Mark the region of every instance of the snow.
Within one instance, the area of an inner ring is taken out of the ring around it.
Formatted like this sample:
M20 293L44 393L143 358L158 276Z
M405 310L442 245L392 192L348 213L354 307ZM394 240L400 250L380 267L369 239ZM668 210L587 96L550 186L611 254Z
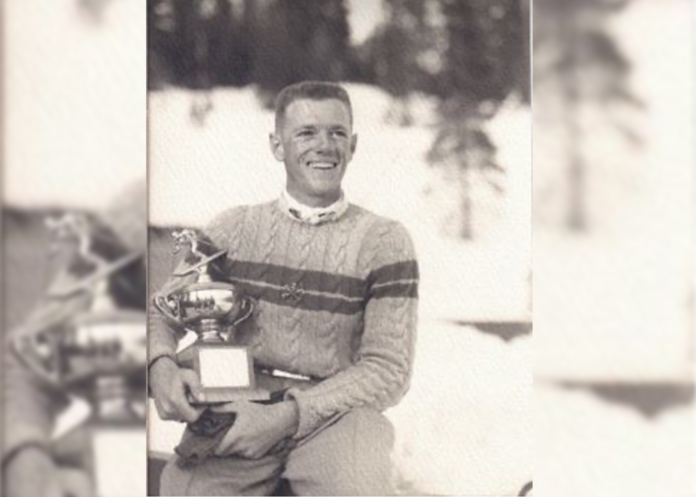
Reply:
M545 382L535 381L535 441L537 457L535 461L535 489L539 495L561 495L565 497L588 496L642 497L664 495L685 497L693 494L694 485L693 474L694 449L693 438L693 404L664 411L657 419L647 419L628 407L608 403L582 390L563 390Z
M516 495L525 483L532 480L533 464L533 432L532 421L533 381L530 366L532 362L532 339L528 336L517 339L505 346L497 337L482 334L471 327L458 327L437 322L423 323L417 349L411 389L401 403L387 412L396 430L395 462L401 477L420 492L439 495Z

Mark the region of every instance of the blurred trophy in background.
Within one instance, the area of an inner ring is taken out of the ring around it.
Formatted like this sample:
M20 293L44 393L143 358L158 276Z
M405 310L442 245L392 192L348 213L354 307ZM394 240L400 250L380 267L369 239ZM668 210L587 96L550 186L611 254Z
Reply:
M253 300L243 295L235 285L221 280L225 251L219 250L208 240L189 228L172 233L175 240L174 253L178 252L185 246L188 250L184 258L185 266L173 275L183 278L186 283L166 294L156 296L154 301L159 310L175 325L196 333L196 342L177 353L177 362L181 367L193 369L199 376L206 405L241 400L269 400L269 392L256 388L252 358L247 347L235 343L236 326L249 318L254 312Z
M58 220L48 223L58 240L71 242L67 263L48 290L46 298L28 324L12 337L11 350L39 385L70 400L69 407L56 421L52 444L60 453L61 441L65 440L73 453L67 460L85 461L98 497L142 495L146 492L145 460L146 456L145 416L146 412L146 315L144 311L144 252L127 248L106 224L85 215L68 214ZM74 439L82 440L81 444L71 445ZM61 456L54 454L59 467Z

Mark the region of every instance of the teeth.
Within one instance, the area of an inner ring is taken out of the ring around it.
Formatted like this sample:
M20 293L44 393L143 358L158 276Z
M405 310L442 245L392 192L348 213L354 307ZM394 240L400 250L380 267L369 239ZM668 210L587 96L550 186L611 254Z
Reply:
M336 167L336 163L330 162L309 162L309 166L315 169L331 169L335 167Z

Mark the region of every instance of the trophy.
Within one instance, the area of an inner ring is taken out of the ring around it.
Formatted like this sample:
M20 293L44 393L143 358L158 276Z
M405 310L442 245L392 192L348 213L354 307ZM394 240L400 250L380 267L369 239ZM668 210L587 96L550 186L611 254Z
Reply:
M55 328L37 330L33 333L21 334L14 338L12 345L15 353L38 380L58 390L72 393L85 398L93 407L95 416L101 421L114 424L136 420L144 420L145 405L143 396L145 389L144 372L146 358L145 313L125 310L109 313L86 313L75 317L71 322Z
M256 387L253 364L248 348L234 343L237 326L253 314L254 306L252 299L244 296L234 284L222 281L221 269L225 254L225 250L219 250L208 240L189 229L173 232L175 242L174 253L179 252L183 247L187 247L183 268L175 272L174 276L182 277L187 283L172 291L155 297L153 301L162 314L176 326L195 333L196 341L178 353L176 359L180 367L193 369L199 376L206 405L241 400L263 401L269 399L269 392Z
M79 461L91 454L90 470L99 497L122 497L128 495L142 495L146 490L145 478L138 478L140 468L145 464L146 367L147 359L146 315L143 309L123 307L120 303L117 289L124 279L130 282L133 270L141 271L142 253L133 252L122 246L114 236L88 220L71 215L58 222L59 234L74 246L67 263L48 290L44 301L11 338L10 345L12 352L37 382L55 392L60 392L70 401L66 410L57 417L52 437L57 461L64 450ZM71 441L86 434L89 445L76 447ZM130 471L134 476L123 480L124 471Z

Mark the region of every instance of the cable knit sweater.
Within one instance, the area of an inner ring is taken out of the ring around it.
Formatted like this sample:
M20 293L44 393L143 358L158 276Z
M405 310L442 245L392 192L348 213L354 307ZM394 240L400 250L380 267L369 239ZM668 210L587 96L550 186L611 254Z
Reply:
M236 341L249 346L256 362L265 366L323 379L319 384L306 389L291 389L287 395L298 403L300 418L296 438L302 439L331 419L354 408L367 407L383 410L397 403L408 388L413 360L417 312L418 268L411 240L403 226L352 204L338 220L316 226L301 223L287 216L275 202L234 208L219 215L204 231L216 245L227 250L230 266L228 279L258 301L253 318L240 326ZM149 359L151 363L160 356L173 354L184 330L173 330L152 305L149 328ZM181 278L171 278L161 292L166 292L184 283Z

